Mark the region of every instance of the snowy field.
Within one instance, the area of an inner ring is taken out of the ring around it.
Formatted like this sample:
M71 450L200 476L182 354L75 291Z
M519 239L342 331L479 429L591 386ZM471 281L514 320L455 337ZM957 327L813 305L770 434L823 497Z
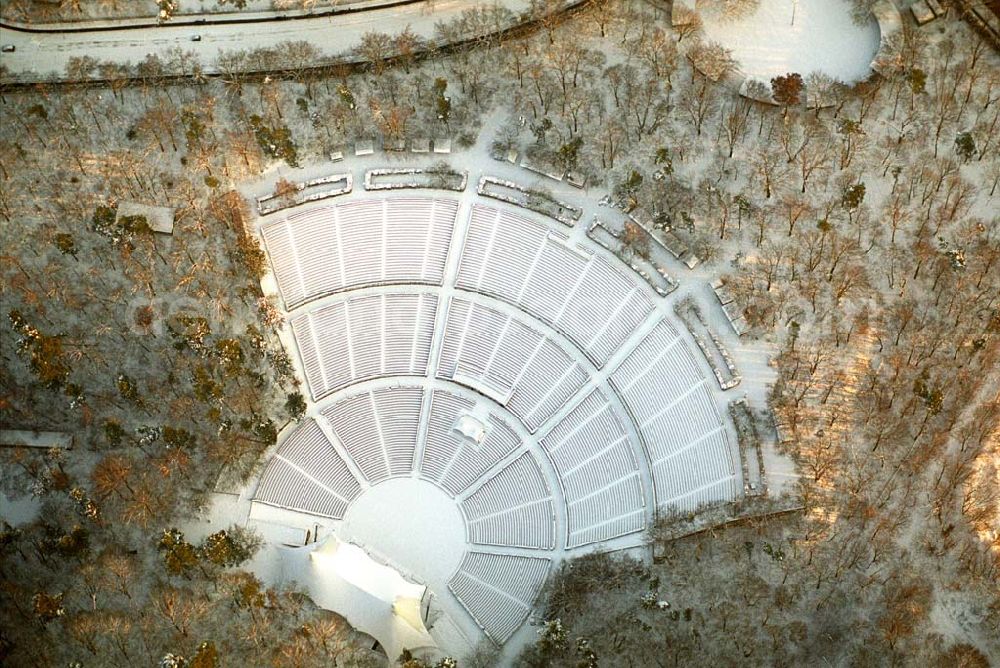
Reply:
M858 25L851 17L850 4L845 0L761 0L757 10L750 15L734 21L708 9L710 3L699 2L697 6L703 18L705 39L718 42L731 50L741 72L747 76L765 81L790 72L796 72L805 77L814 72L819 71L847 83L863 79L871 73L870 64L879 46L880 35L877 23L872 17L863 25Z

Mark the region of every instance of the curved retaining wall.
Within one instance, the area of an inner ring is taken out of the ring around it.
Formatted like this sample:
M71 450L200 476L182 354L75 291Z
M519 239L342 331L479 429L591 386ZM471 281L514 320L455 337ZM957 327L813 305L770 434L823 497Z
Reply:
M895 45L902 36L902 17L896 5L890 0L880 0L872 7L872 13L878 24L880 35L880 46L871 63L871 69L880 75L884 75L884 71L893 67L896 56L894 55Z

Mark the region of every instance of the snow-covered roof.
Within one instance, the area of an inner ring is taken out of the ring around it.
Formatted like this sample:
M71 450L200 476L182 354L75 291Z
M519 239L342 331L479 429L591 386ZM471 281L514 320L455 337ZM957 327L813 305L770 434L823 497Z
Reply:
M408 581L394 569L376 562L361 548L339 540L331 535L326 540L303 547L286 549L283 567L286 579L295 581L303 587L317 605L343 615L353 627L377 639L389 657L399 656L403 650L436 649L436 643L424 625L421 609L426 587Z
M374 142L370 139L356 141L355 148L355 156L364 156L373 154L374 150Z
M456 420L455 429L465 437L469 439L478 445L482 442L486 434L486 428L484 423L471 415L463 415Z

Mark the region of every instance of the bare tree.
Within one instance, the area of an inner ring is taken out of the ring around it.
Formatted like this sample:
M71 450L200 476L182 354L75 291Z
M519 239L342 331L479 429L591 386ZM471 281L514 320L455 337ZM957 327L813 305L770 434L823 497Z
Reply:
M729 104L723 111L721 129L725 137L729 158L733 157L735 146L745 138L748 129L750 112L753 104L744 98L740 99Z
M716 84L708 77L694 74L690 89L680 97L680 106L689 118L697 136L701 136L704 123L709 117L713 116L718 108L718 96L716 90Z
M718 82L735 68L735 61L732 56L732 52L716 41L700 42L689 49L686 55L696 69L713 82Z
M369 63L373 71L377 75L382 73L386 66L386 61L392 53L393 39L391 35L381 32L369 31L363 35L360 42L355 50L355 55L361 59Z
M699 35L703 29L703 22L701 17L696 11L685 6L674 6L672 9L672 22L674 31L678 36L678 44L687 37Z

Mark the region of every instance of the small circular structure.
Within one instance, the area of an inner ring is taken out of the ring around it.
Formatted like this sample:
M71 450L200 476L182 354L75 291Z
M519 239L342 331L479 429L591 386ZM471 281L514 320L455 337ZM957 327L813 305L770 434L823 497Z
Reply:
M715 2L696 2L696 8L702 19L704 40L716 42L731 51L740 73L745 77L768 82L774 77L794 72L806 77L816 71L845 83L852 83L868 77L872 71L871 65L880 45L880 25L871 14L861 24L854 20L848 0L761 0L743 14L728 15L719 8L727 3Z

